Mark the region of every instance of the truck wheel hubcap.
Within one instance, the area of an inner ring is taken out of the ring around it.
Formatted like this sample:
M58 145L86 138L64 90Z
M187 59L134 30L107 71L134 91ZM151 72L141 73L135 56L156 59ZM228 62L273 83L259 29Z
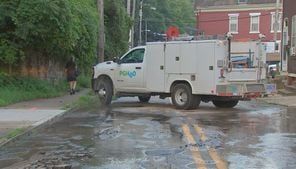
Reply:
M98 93L100 97L105 97L106 95L106 90L103 88L101 88Z
M175 99L178 105L183 105L187 102L188 98L188 96L186 92L184 91L186 90L180 89L178 90L177 90L175 95Z

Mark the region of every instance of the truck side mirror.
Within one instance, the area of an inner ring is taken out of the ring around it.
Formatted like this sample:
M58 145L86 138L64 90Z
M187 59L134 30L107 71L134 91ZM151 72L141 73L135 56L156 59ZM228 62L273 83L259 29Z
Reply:
M122 64L120 62L120 60L118 57L114 57L113 60L114 63Z

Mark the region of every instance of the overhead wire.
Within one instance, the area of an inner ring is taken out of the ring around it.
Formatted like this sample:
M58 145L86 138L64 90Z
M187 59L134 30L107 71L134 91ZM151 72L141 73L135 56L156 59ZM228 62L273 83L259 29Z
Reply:
M179 22L175 21L160 21L152 19L144 19L144 21L155 23L180 23L180 20ZM199 23L215 22L225 21L229 21L229 18L224 18L226 19L222 19L208 20L200 20ZM240 20L244 19L248 19L252 16L239 17L238 15L238 19ZM185 23L186 25L186 23L191 24L191 23L195 23L197 22L189 21L181 21L181 23ZM270 16L272 14L266 14L262 15L257 15L261 17L264 16L262 17L266 16Z

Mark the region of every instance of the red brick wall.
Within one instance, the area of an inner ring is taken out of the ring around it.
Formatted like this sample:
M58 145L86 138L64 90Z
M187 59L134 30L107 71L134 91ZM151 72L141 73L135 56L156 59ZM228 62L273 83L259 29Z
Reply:
M198 30L202 31L207 35L222 35L229 31L229 18L228 14L237 13L239 14L238 25L238 34L235 34L234 37L235 40L244 40L249 39L253 40L258 39L259 32L258 34L250 34L250 13L261 13L260 18L260 24L259 28L261 33L265 35L266 35L266 37L265 41L273 41L274 35L271 31L271 12L275 12L275 10L254 10L252 11L236 11L230 12L232 11L226 12L203 12L201 11L199 15L199 20L197 24L199 26ZM282 38L281 37L279 33L277 39L278 39Z

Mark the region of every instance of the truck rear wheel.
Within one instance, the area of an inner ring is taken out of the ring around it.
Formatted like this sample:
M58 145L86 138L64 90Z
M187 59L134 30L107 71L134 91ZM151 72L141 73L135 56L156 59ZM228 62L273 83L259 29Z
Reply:
M231 108L235 107L238 103L240 101L236 100L226 101L220 101L214 100L212 101L215 106L221 108Z
M151 97L152 96L138 96L139 101L143 103L145 103L149 102L149 101Z
M186 110L191 109L195 109L198 105L198 99L199 97L192 94L191 89L188 85L184 84L178 84L174 86L172 93L172 101L174 105L175 105L177 109L184 109Z
M196 107L195 108L199 107L199 106L201 102L201 97L199 96L194 96L196 97L195 104Z
M111 87L112 85L110 81L103 79L99 81L98 86L98 93L100 101L103 105L110 105L110 104L112 100L112 87Z

